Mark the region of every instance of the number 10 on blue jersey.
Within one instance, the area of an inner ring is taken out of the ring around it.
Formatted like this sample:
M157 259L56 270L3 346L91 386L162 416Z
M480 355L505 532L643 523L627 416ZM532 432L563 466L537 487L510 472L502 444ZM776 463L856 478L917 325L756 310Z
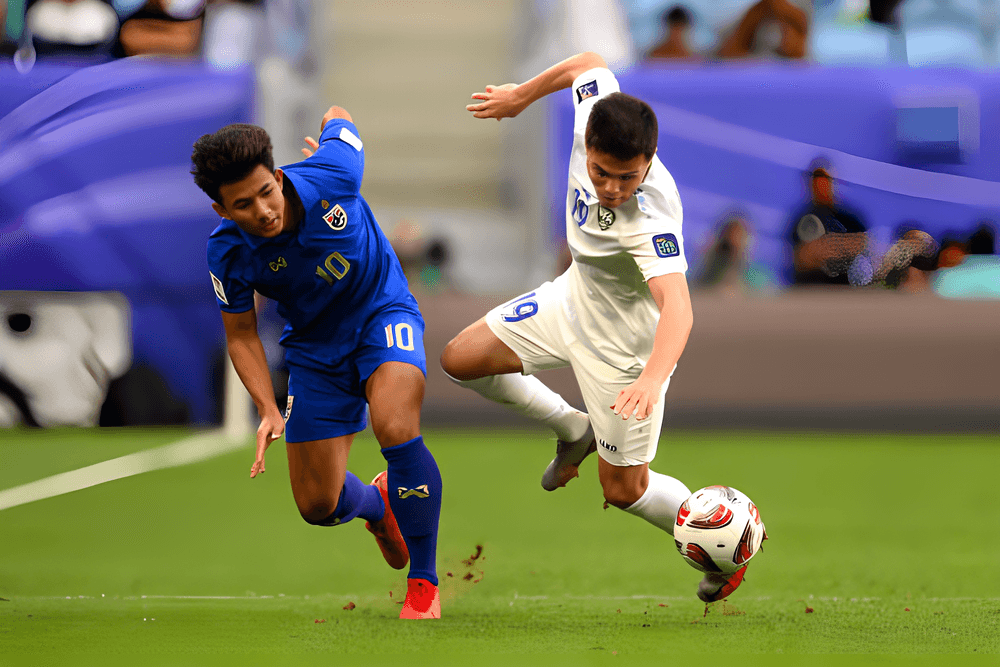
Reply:
M385 331L387 344L387 348L392 348L395 344L400 350L410 351L414 351L414 340L413 331L410 324L405 322L394 325L390 324L385 325Z
M328 284L333 285L334 277L338 280L343 279L347 274L350 268L350 263L338 252L334 252L327 257L324 264L327 270L319 266L316 267L316 274L324 279ZM334 265L335 260L340 265L339 267Z

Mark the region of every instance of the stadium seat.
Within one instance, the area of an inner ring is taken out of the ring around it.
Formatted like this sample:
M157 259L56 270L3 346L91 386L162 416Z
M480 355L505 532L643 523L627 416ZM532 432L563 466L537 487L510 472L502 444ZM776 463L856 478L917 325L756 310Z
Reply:
M825 25L816 25L810 36L810 53L816 62L826 65L857 64L885 64L890 62L890 35L888 29L878 25L869 23L862 23L851 25L829 23Z

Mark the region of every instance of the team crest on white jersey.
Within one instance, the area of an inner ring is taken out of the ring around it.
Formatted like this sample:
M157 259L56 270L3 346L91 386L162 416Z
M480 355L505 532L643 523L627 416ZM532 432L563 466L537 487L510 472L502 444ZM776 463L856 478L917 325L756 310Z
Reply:
M613 210L605 208L601 205L599 212L598 219L598 223L601 230L604 231L614 224L616 216Z
M342 230L346 227L348 220L345 210L338 204L329 211L323 215L323 219L331 229L338 231Z
M217 277L210 271L211 278L214 288L216 294L219 300L226 305L229 305L221 280Z
M593 80L578 87L576 91L579 103L591 97L598 95L598 88L597 81Z

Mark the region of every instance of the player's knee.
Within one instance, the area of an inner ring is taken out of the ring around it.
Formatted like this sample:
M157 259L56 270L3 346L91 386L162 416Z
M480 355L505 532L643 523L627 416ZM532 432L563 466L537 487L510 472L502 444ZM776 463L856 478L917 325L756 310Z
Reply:
M466 373L461 362L461 355L459 350L458 337L451 340L445 347L440 358L441 367L448 375L455 379L462 381L470 378L463 377Z
M398 445L412 440L420 435L419 421L400 415L395 415L390 419L378 422L373 421L373 430L377 440L382 448Z
M601 480L605 500L610 504L621 509L625 509L631 506L642 497L644 490L636 482L635 484L622 480L612 479L614 480Z
M331 518L335 512L337 504L336 500L331 501L330 499L320 498L299 505L298 508L303 520L312 525L330 525L332 520Z

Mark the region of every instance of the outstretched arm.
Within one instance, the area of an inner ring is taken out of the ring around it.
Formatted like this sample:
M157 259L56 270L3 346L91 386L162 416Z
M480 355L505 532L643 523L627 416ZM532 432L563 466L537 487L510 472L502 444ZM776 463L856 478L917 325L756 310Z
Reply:
M620 392L614 405L610 406L614 413L627 420L635 412L638 421L647 418L660 398L660 393L678 361L686 345L693 323L693 315L686 276L680 272L649 278L648 286L661 315L654 335L653 350L644 369L633 383Z
M534 102L551 93L568 88L579 75L591 69L601 67L606 68L607 64L601 56L592 52L585 52L573 56L553 66L523 84L506 84L502 86L487 85L484 92L472 94L472 99L482 101L465 107L477 118L511 118L515 117Z
M276 404L265 354L263 346L258 335L256 311L252 309L243 313L230 313L223 311L222 315L230 358L238 375L254 401L261 419L257 434L257 447L255 461L251 469L251 478L265 471L264 456L267 447L284 432L284 420Z

